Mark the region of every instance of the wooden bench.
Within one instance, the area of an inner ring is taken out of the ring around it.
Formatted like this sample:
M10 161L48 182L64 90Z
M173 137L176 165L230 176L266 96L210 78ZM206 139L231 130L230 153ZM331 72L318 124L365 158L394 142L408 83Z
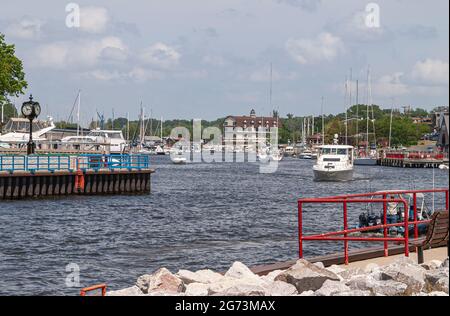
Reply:
M416 244L412 243L416 248L418 259L418 263L420 264L424 263L424 255L423 253L424 249L428 249L440 247L447 246L447 251L449 251L449 211L436 211L432 216L425 239L421 242Z

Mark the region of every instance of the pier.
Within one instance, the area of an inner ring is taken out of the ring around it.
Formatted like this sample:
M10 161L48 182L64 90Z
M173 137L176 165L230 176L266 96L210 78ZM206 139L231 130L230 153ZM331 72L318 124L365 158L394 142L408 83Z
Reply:
M145 155L79 155L75 156L65 155L48 155L42 156L35 155L31 156L0 156L0 200L11 200L57 196L82 195L149 194L151 190L151 174L155 171L150 168L149 157Z
M402 152L388 152L382 155L382 156L378 161L378 165L383 166L389 167L410 168L439 168L440 165L444 164L448 164L448 159L443 154L439 153L410 152L400 151Z

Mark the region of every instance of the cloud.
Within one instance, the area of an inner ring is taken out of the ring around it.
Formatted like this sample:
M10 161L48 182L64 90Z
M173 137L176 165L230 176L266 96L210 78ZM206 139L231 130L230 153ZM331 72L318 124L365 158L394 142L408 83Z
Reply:
M176 66L179 62L181 55L176 49L167 45L163 43L159 42L143 50L140 55L140 60L145 64L159 68L167 69Z
M159 72L139 67L136 67L128 71L108 70L104 69L98 69L91 71L83 73L82 76L83 78L92 79L99 81L115 81L113 82L120 81L124 82L127 81L132 80L136 82L145 82L151 80L159 79L163 78L163 74Z
M408 85L402 82L402 78L404 77L404 72L397 72L392 74L382 76L372 85L373 91L374 96L387 97L392 97L405 95L410 93L410 89Z
M66 41L52 43L39 46L32 54L31 61L31 65L37 68L45 67L46 68L63 69L81 67L93 67L106 58L112 60L125 60L127 55L127 48L123 43L121 39L116 37L105 37L97 41L93 40L80 40L72 42Z
M80 29L86 32L91 33L102 33L106 30L109 23L111 19L107 9L100 7L88 6L90 7L82 7L80 10Z
M14 38L25 39L29 40L30 39L38 39L41 35L42 27L45 23L39 19L31 17L25 17L21 19L13 22L5 28L5 34L9 36Z
M412 77L417 80L421 81L428 84L447 85L449 84L449 63L438 59L425 59L427 60L417 62L414 67L412 73Z
M223 67L227 65L228 63L223 57L219 56L209 55L207 55L202 58L202 63L208 65L216 67Z
M316 39L289 39L286 44L286 49L292 58L297 62L301 64L310 64L325 61L331 61L344 52L345 48L343 41L339 38L330 33L320 33Z
M284 4L303 9L304 10L311 11L315 11L320 4L321 4L321 0L276 0L277 3Z

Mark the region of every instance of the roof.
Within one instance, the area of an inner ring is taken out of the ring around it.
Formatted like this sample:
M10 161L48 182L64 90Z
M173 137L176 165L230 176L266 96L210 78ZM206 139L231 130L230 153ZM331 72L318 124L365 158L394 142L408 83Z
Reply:
M275 117L262 117L258 116L254 117L250 116L229 116L224 120L232 119L236 122L236 126L241 127L245 125L251 126L253 125L256 127L269 125L270 127L274 126L274 122L277 126L281 126L281 120Z

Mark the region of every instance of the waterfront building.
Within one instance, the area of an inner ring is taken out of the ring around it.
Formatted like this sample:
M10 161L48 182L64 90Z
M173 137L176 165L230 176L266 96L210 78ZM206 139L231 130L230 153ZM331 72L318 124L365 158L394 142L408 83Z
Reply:
M449 152L449 114L447 111L446 113L442 113L440 116L439 127L438 132L439 130L439 139L437 144L444 152L448 154Z

